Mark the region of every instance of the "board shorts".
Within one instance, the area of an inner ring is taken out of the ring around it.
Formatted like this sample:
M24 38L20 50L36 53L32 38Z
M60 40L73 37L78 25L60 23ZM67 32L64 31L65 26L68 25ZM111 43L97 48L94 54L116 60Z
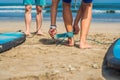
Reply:
M71 3L72 0L63 0L63 2L70 3Z
M46 0L23 0L23 4L26 5L33 5L34 4L40 6L45 6L46 4Z
M92 3L92 0L81 0L85 3ZM62 2L71 3L72 0L62 0L64 1Z
M92 0L81 0L85 3L92 3Z

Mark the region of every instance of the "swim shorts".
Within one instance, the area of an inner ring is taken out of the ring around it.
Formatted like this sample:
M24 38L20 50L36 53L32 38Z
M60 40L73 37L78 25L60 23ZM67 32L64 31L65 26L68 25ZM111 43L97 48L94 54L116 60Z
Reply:
M63 2L70 3L71 3L71 0L63 0Z
M83 0L84 3L92 3L92 0Z
M45 6L46 2L46 0L23 0L23 4L26 5L33 5L34 4L40 6Z
M84 3L92 3L92 0L83 0ZM72 0L63 0L63 2L70 3L71 3Z

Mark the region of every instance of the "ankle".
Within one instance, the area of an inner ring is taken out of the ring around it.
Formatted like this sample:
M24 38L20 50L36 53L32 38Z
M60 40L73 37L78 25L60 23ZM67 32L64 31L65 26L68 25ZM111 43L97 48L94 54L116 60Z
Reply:
M74 44L74 39L72 38L68 38L68 43L70 44Z

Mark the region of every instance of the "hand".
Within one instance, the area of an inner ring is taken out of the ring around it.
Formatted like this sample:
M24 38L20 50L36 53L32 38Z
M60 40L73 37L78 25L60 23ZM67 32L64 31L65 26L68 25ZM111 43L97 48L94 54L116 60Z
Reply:
M79 29L80 30L78 25L73 25L73 30L74 34L78 34L79 33Z
M53 39L54 37L57 33L57 32L56 28L50 28L48 32Z

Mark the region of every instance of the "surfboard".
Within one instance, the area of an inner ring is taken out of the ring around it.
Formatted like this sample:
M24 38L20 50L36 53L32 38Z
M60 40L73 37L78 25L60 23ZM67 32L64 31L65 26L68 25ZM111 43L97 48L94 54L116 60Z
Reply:
M26 40L26 37L24 33L22 32L3 32L5 33L0 33L0 53L1 53L12 48L12 47L16 47L18 45L22 43Z
M114 42L109 48L106 54L106 58L107 66L110 68L112 68L120 70L120 39L118 39L115 41Z

